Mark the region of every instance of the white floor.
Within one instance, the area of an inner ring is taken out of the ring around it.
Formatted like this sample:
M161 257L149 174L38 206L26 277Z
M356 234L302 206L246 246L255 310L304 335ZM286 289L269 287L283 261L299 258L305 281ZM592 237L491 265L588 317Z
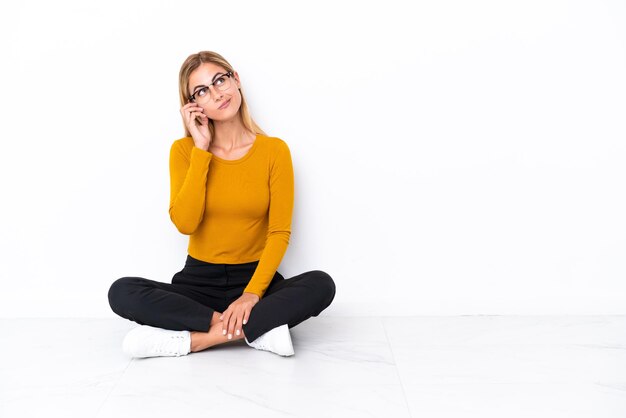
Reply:
M233 342L181 357L130 359L120 349L125 332L139 325L121 318L93 319L0 319L0 418L48 417L229 417L450 417L459 418L568 417L626 417L626 316L559 316L529 317L499 316L417 317L333 317L320 315L291 328L295 356L285 358L249 347L242 341Z

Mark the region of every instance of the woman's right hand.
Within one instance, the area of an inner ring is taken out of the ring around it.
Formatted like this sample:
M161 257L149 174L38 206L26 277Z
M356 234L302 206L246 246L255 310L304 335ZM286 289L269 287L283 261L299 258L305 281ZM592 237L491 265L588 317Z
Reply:
M196 147L206 150L208 149L212 139L209 128L208 116L203 113L203 109L195 103L190 102L182 107L180 111L184 121L185 125L192 136ZM196 117L200 118L200 123L197 122Z

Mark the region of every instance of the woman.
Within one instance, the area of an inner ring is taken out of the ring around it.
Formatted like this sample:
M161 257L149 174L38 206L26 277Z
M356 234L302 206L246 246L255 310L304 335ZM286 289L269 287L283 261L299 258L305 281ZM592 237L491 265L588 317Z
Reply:
M309 271L286 280L277 270L289 243L294 195L294 180L290 149L282 139L268 136L257 126L250 115L238 74L221 55L209 50L188 56L179 72L180 111L185 125L185 137L173 142L170 152L170 218L180 232L190 236L185 267L174 275L170 284L137 277L122 277L112 284L108 293L109 304L116 314L141 324L126 335L122 345L125 352L134 357L181 356L227 342L244 339L252 347L285 356L294 355L289 329L312 316L317 316L334 300L335 284L328 274L319 270Z

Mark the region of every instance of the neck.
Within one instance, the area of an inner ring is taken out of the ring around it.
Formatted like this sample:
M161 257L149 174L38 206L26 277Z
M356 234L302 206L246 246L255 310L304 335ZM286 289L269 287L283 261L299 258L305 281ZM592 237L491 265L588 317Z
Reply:
M214 121L214 129L215 127L214 137L211 142L212 146L229 151L235 148L240 147L247 143L247 138L248 130L244 127L239 118L233 118L233 120L225 121Z

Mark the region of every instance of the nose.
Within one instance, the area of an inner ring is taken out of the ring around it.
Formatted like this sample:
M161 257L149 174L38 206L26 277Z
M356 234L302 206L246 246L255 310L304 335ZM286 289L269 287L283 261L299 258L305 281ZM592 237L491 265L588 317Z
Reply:
M213 92L211 94L215 93L215 96L218 98L222 97L224 95L221 92L217 90L217 89L214 85L210 85L212 86L209 86L209 89L210 93L212 88Z

